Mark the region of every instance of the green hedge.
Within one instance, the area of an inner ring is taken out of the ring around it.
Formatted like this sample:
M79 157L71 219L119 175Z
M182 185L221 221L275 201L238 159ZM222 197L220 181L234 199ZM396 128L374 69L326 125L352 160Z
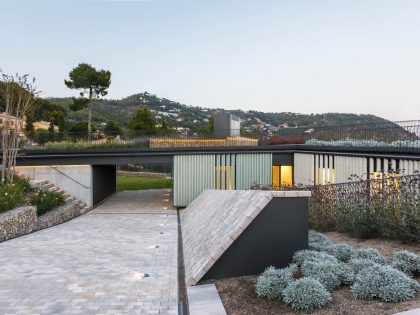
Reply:
M13 209L17 207L23 203L24 197L26 193L31 189L29 183L26 179L20 178L15 176L13 183L0 183L0 213L8 211Z
M37 210L37 215L40 216L56 208L65 204L65 200L64 196L56 192L45 191L41 191L39 192L33 196L30 202L31 205L36 206Z

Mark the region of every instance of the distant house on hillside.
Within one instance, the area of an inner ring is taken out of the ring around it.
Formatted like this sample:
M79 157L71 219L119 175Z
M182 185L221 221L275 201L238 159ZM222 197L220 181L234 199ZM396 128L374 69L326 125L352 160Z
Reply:
M50 126L50 122L42 121L37 121L33 123L33 126L34 130L48 130ZM60 131L59 130L58 126L54 125L54 131L56 132ZM105 125L106 127L106 122Z
M3 130L7 125L9 130L15 130L19 132L23 131L26 125L25 119L17 118L14 116L9 115L3 112L4 113L0 113L0 129Z

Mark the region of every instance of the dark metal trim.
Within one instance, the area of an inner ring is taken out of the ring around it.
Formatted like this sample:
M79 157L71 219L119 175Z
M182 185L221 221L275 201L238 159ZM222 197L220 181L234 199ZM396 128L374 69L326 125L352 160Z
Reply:
M180 216L180 212L181 211L177 210L177 215L178 237L178 315L189 315L189 309L187 289L186 285L185 276L185 270L183 250L182 236L182 232Z

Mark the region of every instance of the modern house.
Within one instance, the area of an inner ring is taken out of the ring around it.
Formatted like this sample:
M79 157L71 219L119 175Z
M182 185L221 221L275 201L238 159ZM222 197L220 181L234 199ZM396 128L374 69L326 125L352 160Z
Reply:
M306 128L299 134L288 134L282 137L300 141L296 144L271 144L270 138L263 134L250 137L231 136L237 127L235 117L227 116L220 120L224 126L224 138L214 136L213 138L184 135L127 138L122 141L101 142L99 147L89 144L60 143L51 147L37 146L24 148L18 158L19 171L37 179L48 179L58 186L66 185L72 188L64 187L78 197L78 191L83 195L81 199L94 206L115 191L115 180L116 164L164 164L171 165L173 170L173 205L179 207L186 207L202 192L207 189L234 190L246 190L255 185L267 185L276 187L293 185L336 184L359 179L377 178L386 173L393 174L397 177L418 173L420 169L420 160L419 121L370 125L341 126L333 128L318 129L310 133L305 133ZM348 140L349 134L360 140Z

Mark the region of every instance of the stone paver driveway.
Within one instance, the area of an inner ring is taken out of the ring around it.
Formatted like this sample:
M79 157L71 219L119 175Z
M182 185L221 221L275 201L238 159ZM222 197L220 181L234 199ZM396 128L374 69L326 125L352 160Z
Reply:
M87 214L60 225L8 241L0 243L0 314L176 314L178 306L177 295L177 219L176 212L170 205L169 190L153 190L151 191L119 192L99 207Z

